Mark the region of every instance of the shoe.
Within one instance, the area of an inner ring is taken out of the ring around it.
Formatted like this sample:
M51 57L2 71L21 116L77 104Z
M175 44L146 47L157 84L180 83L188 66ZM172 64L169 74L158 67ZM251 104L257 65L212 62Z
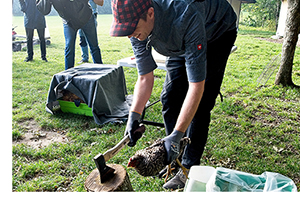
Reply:
M31 57L26 57L26 60L25 58L24 62L28 62L33 60L33 58Z
M47 57L42 57L42 60L46 62L47 62L49 61L45 58Z
M173 190L182 189L186 186L185 185L187 178L183 173L182 169L181 168L173 178L163 185L163 188L167 190ZM187 175L189 172L189 170L187 170Z
M83 59L79 62L78 63L78 64L87 63L89 61L87 60L83 60Z

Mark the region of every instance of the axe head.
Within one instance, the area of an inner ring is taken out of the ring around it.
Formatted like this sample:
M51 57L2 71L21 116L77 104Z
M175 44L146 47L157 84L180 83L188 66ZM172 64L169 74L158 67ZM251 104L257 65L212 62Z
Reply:
M100 179L101 183L103 183L107 181L113 177L114 175L115 169L112 168L106 165L106 163L103 154L98 154L98 155L94 157L94 161L98 170L100 175Z

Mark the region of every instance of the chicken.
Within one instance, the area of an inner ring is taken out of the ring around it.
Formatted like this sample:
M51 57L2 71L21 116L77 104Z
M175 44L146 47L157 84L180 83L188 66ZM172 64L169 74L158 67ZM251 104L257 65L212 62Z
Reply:
M76 100L80 101L80 103L84 103L84 101L79 97L73 93L67 90L62 90L61 93L62 95L63 93L62 100L67 101L74 102Z
M129 160L127 167L131 167L135 169L139 174L146 177L147 176L156 176L164 167L165 169L166 163L167 153L164 146L164 141L160 139L158 139L150 146L144 149L137 151L134 156L132 156ZM186 145L190 142L189 138L185 137L180 140L180 155L183 151ZM168 169L167 174L165 181L166 181L168 177L171 173L171 165L168 165ZM176 160L178 164L183 170L186 174L186 169L182 166L177 157Z

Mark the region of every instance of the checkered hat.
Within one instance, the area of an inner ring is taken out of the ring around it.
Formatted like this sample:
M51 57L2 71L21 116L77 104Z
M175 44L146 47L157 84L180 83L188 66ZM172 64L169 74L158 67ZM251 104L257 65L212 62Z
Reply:
M111 4L114 18L113 21L110 31L110 35L113 36L126 36L131 35L134 31L137 25L141 15L145 12L150 8L152 4L152 0L112 0Z

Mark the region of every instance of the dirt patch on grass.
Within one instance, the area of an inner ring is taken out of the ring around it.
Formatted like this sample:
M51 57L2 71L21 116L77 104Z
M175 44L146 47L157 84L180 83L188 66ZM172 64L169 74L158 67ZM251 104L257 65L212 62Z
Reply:
M270 42L282 44L284 40L283 38L279 39L266 38L258 37L256 39L268 41ZM297 47L300 47L300 38L299 38L297 43Z
M22 126L25 133L22 137L15 141L13 141L13 145L22 143L31 147L36 148L36 149L45 147L55 142L60 143L67 143L69 139L65 136L66 132L53 129L54 130L47 130L43 129L33 120L28 120L30 121L25 121L19 124Z

